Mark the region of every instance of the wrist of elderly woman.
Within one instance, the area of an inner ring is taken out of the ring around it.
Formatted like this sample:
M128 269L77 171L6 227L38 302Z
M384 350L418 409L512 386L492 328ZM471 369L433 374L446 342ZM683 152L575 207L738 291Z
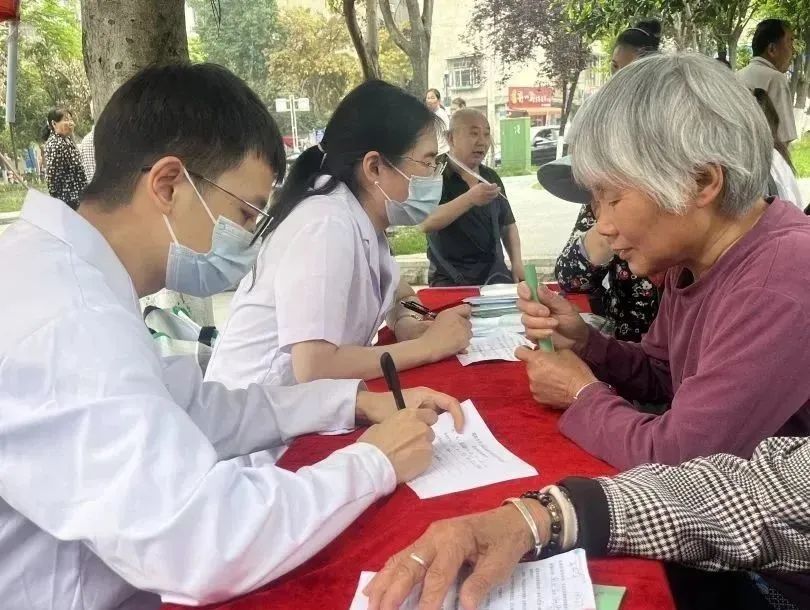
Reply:
M536 500L521 497L520 501L526 512L519 510L517 504L509 501L499 509L507 520L508 526L508 533L515 536L515 539L520 540L520 549L522 556L534 551L538 542L544 547L551 538L551 519L547 510ZM536 527L538 539L535 539L532 524ZM527 513L532 522L527 521Z
M511 504L516 510L511 513L509 533L514 534L517 529L524 560L534 560L570 550L576 546L580 532L577 512L566 488L555 485L544 487L540 492L528 492L519 498L508 498L504 504ZM519 526L522 520L524 527Z

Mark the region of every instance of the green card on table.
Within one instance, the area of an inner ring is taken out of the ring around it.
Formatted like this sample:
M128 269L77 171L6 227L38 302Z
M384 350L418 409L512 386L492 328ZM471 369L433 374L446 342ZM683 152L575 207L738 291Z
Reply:
M626 591L625 587L599 585L593 585L596 607L597 610L619 610L623 597Z

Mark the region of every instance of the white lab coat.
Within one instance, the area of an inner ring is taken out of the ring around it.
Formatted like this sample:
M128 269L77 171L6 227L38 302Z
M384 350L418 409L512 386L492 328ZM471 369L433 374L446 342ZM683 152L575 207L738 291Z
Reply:
M338 451L319 463L292 473L271 466L249 470L226 458L282 443L298 434L353 426L357 381L326 381L290 388L251 387L234 393L217 384L202 384L194 359L161 360L141 319L131 279L106 241L90 224L62 203L32 190L27 197L21 219L0 236L0 272L4 292L0 304L0 510L0 607L18 610L91 610L155 608L160 601L194 604L217 601L250 591L293 569L333 539L370 504L396 486L391 462L373 445L360 443Z
M399 270L384 234L376 232L367 214L349 189L342 184L329 195L310 197L301 202L263 244L254 276L249 274L241 283L232 301L229 319L220 335L206 373L206 379L220 382L229 387L240 388L252 383L289 385L297 383L292 366L291 349L297 343L315 340L326 341L334 345L370 345L385 317L392 307L399 282Z

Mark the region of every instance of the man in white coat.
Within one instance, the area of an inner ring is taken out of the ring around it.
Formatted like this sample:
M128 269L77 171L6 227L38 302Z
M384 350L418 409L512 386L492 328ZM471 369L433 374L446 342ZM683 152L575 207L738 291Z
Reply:
M448 408L461 426L458 402L423 388L405 394L409 408L397 413L390 396L366 393L358 380L325 381L281 389L255 385L234 393L215 383L203 383L194 359L160 360L139 312L138 298L166 287L203 297L237 281L251 266L258 249L250 232L285 164L280 133L261 101L243 82L222 67L204 64L146 68L112 96L95 127L96 171L77 212L40 193L29 191L20 220L0 237L0 276L3 280L0 343L0 557L0 607L12 609L100 610L157 608L161 601L199 605L232 597L268 583L313 556L373 502L430 465L434 408ZM277 445L302 434L343 429L384 420L365 431L359 441L294 474L271 466L246 469L230 458Z
M778 19L767 19L758 24L752 40L753 58L748 66L738 72L738 77L746 87L752 91L759 88L765 90L777 111L780 120L777 138L786 145L797 138L797 131L793 107L793 100L786 74L794 55L794 35L788 23Z

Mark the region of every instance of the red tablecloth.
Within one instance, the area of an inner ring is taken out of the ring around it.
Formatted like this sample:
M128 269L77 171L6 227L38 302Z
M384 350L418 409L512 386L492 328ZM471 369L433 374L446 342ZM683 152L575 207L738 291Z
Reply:
M540 476L511 481L469 491L421 501L407 486L400 486L392 495L377 502L340 536L315 557L265 589L215 607L230 610L286 609L295 610L348 610L361 570L379 570L387 558L414 540L435 520L488 509L499 505L504 498L539 488L569 475L599 476L616 473L613 468L588 454L560 435L557 429L558 413L538 406L529 395L523 363L489 363L463 367L454 359L402 373L403 387L429 386L462 399L471 398L495 436L511 451L537 468ZM662 565L658 562L633 559L594 559L589 561L593 583L628 587L621 610L675 610ZM357 432L347 436L308 436L297 439L278 465L291 470L316 462L358 438ZM424 291L419 295L427 306L436 309L453 304L474 293L468 290L450 290ZM372 389L384 390L384 383L370 382ZM587 301L574 298L583 310L588 310Z

